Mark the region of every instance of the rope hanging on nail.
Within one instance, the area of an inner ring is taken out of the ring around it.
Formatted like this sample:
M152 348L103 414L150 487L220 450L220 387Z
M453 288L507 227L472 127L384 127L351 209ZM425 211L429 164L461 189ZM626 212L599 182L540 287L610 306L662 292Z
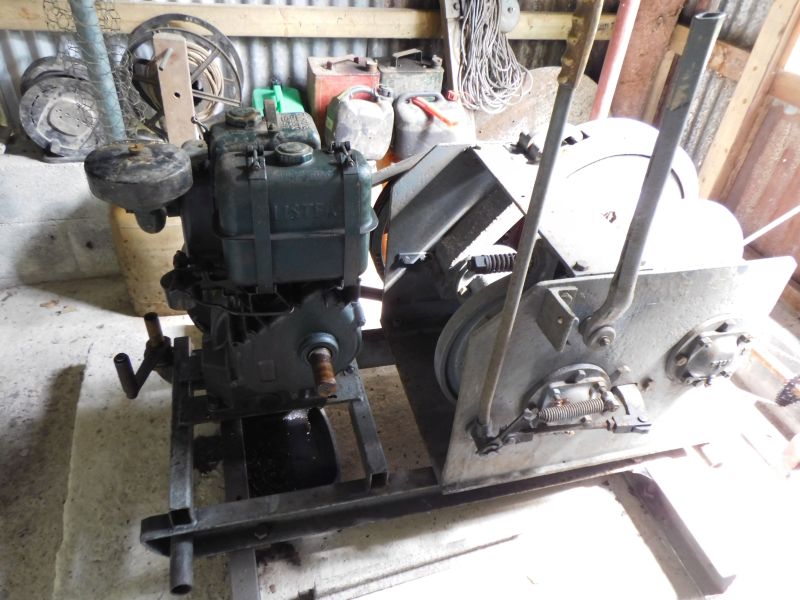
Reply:
M531 89L532 82L526 69L519 64L505 35L499 29L500 0L461 0L462 9L461 52L461 67L459 75L459 88L464 106L471 109L493 114L501 112L510 105L517 103Z

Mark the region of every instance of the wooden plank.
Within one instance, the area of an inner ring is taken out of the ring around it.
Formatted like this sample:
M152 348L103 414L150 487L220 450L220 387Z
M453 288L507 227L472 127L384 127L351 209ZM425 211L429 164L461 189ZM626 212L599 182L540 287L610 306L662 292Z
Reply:
M510 40L562 40L566 38L572 24L572 13L548 12L521 12L520 20L516 27L507 35ZM615 20L615 14L603 14L600 19L595 40L610 40Z
M664 0L660 2L642 2L635 23L633 32L625 58L616 92L612 103L611 112L613 116L642 119L647 107L648 101L655 92L651 93L655 79L665 53L669 48L671 37L679 16L684 4L684 0Z
M709 60L708 68L727 78L738 81L741 77L750 53L729 43L717 40ZM688 37L689 27L678 24L674 31L670 43L670 48L676 55L682 55Z
M786 71L780 71L775 76L769 94L782 101L793 106L800 107L800 75Z
M772 5L744 68L744 75L740 78L700 170L700 195L706 198L723 198L727 188L732 182L737 160L746 153L747 144L759 105L771 87L773 78L800 16L800 3L796 0L775 0Z
M339 38L433 39L441 37L440 11L393 8L320 7L228 4L178 4L167 2L147 2L137 3L120 1L114 4L119 17L119 25L121 33L128 33L143 21L157 15L177 12L208 20L230 37ZM571 14L559 12L523 12L517 27L509 35L509 39L528 40L564 40L571 25ZM3 0L0 15L0 30L47 31L47 26L42 3L28 0ZM607 14L602 17L597 36L598 41L610 39L615 15Z
M186 39L179 34L158 32L153 37L153 42L160 92L163 108L165 126L169 142L180 148L184 142L197 139L197 129L192 120L194 113L194 102L192 91Z
M676 54L672 49L667 49L661 62L655 74L652 86L648 97L643 116L643 120L648 123L654 124L665 88L672 70L674 61Z

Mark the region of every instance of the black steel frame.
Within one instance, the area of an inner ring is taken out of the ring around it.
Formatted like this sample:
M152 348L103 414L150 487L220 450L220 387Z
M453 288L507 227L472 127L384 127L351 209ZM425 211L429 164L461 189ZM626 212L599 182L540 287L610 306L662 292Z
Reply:
M401 358L397 366L434 466L390 473L372 413L355 361L347 371L338 375L339 395L335 402L347 402L365 473L364 479L260 497L249 498L242 419L268 412L256 402L246 401L236 405L218 406L205 396L199 363L201 350L191 351L189 337L175 338L173 354L173 384L170 467L169 512L143 519L140 540L151 550L170 557L170 586L172 593L187 593L193 585L193 558L228 553L232 591L234 600L256 600L260 599L255 551L274 544L356 525L594 478L630 469L640 460L627 460L454 494L443 494L438 477L443 460L453 409L442 396L431 369L434 336L421 333L387 337L382 330L364 331L364 348L357 362L365 367L395 364L394 353ZM195 507L192 495L193 469L193 429L196 424L210 421L221 422L226 502L216 505Z

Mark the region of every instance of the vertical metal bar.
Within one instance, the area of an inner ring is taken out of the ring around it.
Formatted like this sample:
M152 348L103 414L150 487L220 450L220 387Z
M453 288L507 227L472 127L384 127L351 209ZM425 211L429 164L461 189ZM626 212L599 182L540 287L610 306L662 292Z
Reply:
M511 274L507 293L500 318L497 336L494 343L481 393L477 423L479 428L478 435L482 437L493 437L495 433L491 421L491 409L507 351L524 287L551 178L554 171L574 91L583 73L596 32L602 7L602 0L579 0L573 18L572 29L568 38L567 49L562 59L562 69L559 76L559 85L548 129L543 152L525 219L514 267Z
M98 92L98 107L102 127L109 141L122 140L126 138L125 128L107 49L105 45L94 0L68 0L75 25L77 42L88 70L91 82Z
M244 444L242 423L240 419L221 422L221 433L223 441L224 453L223 463L225 486L225 498L228 503L249 498L249 488ZM238 550L228 554L229 572L232 600L260 600L260 592L256 558L254 550Z
M362 382L356 369L355 374L358 387L358 398L349 403L349 413L358 444L367 482L368 488L385 485L388 480L388 465L377 430L377 429Z
M628 308L632 302L644 249L659 200L672 168L672 162L686 123L691 103L724 19L724 15L720 13L702 13L693 17L686 46L680 61L663 110L664 114L659 132L648 167L637 204L608 294L603 305L581 324L584 341L593 349L611 344L616 336L612 325Z
M195 520L192 505L193 499L193 426L180 424L181 404L190 398L190 382L187 373L190 351L189 337L180 337L175 340L174 351L174 371L172 404L170 462L170 490L169 495L170 515L173 525L190 524ZM171 541L170 560L170 582L173 593L185 594L191 591L193 580L192 564L193 558L193 542L191 537L176 537Z

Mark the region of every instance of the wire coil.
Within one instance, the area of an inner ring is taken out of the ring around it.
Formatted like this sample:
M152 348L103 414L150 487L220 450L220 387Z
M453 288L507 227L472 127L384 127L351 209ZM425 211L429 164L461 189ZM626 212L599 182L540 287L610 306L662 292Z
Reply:
M459 88L464 106L473 110L479 110L491 114L502 112L507 107L520 101L531 88L532 81L526 69L519 64L506 37L500 30L499 26L501 9L499 0L462 0L461 65L459 76Z

